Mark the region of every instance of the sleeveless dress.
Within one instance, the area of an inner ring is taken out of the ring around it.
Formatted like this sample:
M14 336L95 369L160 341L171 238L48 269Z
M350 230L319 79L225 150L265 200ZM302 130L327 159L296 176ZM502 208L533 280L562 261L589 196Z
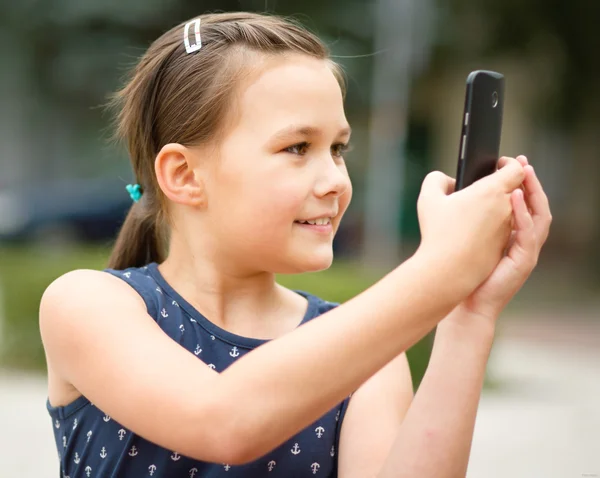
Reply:
M279 447L252 463L236 466L198 461L158 446L122 426L82 395L67 406L53 407L47 399L47 409L50 415L60 463L60 478L134 477L173 478L291 478L313 477L335 478L337 474L337 452L341 426L348 403L349 397L305 429ZM185 301L163 278L155 262L144 267L121 270L104 269L125 281L144 298L149 314L168 336L219 373L245 354L268 341L234 335L216 326ZM308 299L308 306L301 325L337 306L304 291L294 291Z

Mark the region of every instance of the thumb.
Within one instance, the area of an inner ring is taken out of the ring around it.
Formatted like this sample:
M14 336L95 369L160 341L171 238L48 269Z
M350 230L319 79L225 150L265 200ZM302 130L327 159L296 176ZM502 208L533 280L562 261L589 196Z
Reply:
M421 197L447 196L453 192L455 187L455 180L452 178L439 171L432 171L424 179L421 188Z
M525 171L523 165L517 160L513 158L504 158L503 164L500 165L500 169L492 174L487 176L480 181L485 182L493 182L499 185L502 190L507 193L510 193L519 187L523 182L525 178Z

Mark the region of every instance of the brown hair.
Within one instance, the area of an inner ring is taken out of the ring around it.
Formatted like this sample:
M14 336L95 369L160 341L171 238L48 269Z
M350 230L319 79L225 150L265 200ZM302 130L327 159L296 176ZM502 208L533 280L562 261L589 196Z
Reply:
M248 68L248 61L244 61L244 53L253 52L264 54L301 53L330 62L332 70L345 94L345 84L341 68L330 59L326 46L314 35L293 21L272 15L238 12L200 15L202 49L187 55L184 43L184 22L164 34L152 44L134 69L127 84L115 94L110 105L118 108L116 136L127 143L134 174L143 191L141 200L133 204L122 226L110 257L108 267L118 269L143 266L151 262L162 262L167 256L169 231L166 213L166 200L159 187L154 171L154 160L161 148L167 143L178 143L183 145L204 144L215 140L224 127L226 112L231 110L232 94L242 75ZM194 44L193 27L190 31L190 42Z

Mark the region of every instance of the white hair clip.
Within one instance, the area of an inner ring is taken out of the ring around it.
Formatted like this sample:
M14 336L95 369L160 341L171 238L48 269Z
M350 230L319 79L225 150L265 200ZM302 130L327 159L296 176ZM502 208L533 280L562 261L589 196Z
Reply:
M200 20L199 18L189 22L185 25L184 36L184 41L187 54L198 51L202 46L200 32ZM189 30L191 25L194 25L195 29L195 44L190 45L189 38Z

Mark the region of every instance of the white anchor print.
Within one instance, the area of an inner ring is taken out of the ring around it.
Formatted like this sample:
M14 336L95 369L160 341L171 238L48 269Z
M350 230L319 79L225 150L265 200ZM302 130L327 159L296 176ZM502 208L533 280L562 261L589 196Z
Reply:
M194 352L194 353L196 356L200 354L202 351L202 349L201 349L199 344L198 343Z
M78 421L76 417L74 420L73 427L72 429L74 430L76 429L78 425Z
M171 455L171 459L174 461L176 461L180 460L181 456L176 452L175 452Z
M58 429L60 428L60 423L57 419L55 422L55 428Z
M148 469L149 469L149 475L152 476L153 476L153 475L157 468L153 463L152 465L150 465Z
M129 454L129 456L135 457L138 453L137 448L134 446L132 446L132 447L128 454Z
M173 300L172 303L172 305L176 307L180 307L178 303L176 302L178 301Z
M211 364L208 365L208 367L214 370L216 367L215 365L211 363Z
M215 336L213 335L211 335L211 340L215 341L213 340L215 340Z
M66 448L67 444L67 440L66 436L63 436L62 438L63 444L63 448Z
M156 291L160 293L161 294L163 293L161 289L159 288L161 287L156 287Z
M198 323L197 322L195 319L191 318L190 317L190 321L194 323Z
M267 465L269 472L273 471L274 467L276 466L276 462L273 460L271 460Z
M131 272L126 272L122 275L125 277L129 279L131 276Z
M338 421L339 421L340 414L340 410L338 410L336 416L335 420Z
M330 456L333 457L335 456L335 450L334 446L332 446L330 452Z
M183 324L182 323L179 327L179 328L182 334L183 332L184 334L185 329Z
M227 464L225 464L224 467L224 469L226 472L230 470L231 468L231 466Z
M240 354L238 348L234 346L230 352L229 355L233 357L238 357Z
M74 462L75 464L79 464L80 460L80 458L77 452L75 453Z
M315 430L317 437L320 438L322 437L325 431L325 429L321 426L320 426L315 429Z
M106 414L103 418L103 419L105 422L109 422L111 419L111 417Z
M93 434L91 430L87 432L87 440L88 444L90 440L91 439L92 435Z
M86 465L85 472L87 477L89 478L91 475L92 468L88 465L87 467Z
M197 473L198 473L198 469L194 467L195 468L193 468L189 470L189 474L190 478L194 478Z
M161 311L160 315L164 318L167 318L169 316L165 308L164 307Z
M295 443L294 447L291 449L291 453L295 455L298 455L301 451L298 443Z
M100 457L104 459L105 458L107 457L106 448L104 447L103 446L100 453Z
M126 434L126 430L122 429L121 428L118 432L120 442L121 442Z
M316 474L320 466L319 464L315 462L315 463L312 464L311 467L313 474Z

